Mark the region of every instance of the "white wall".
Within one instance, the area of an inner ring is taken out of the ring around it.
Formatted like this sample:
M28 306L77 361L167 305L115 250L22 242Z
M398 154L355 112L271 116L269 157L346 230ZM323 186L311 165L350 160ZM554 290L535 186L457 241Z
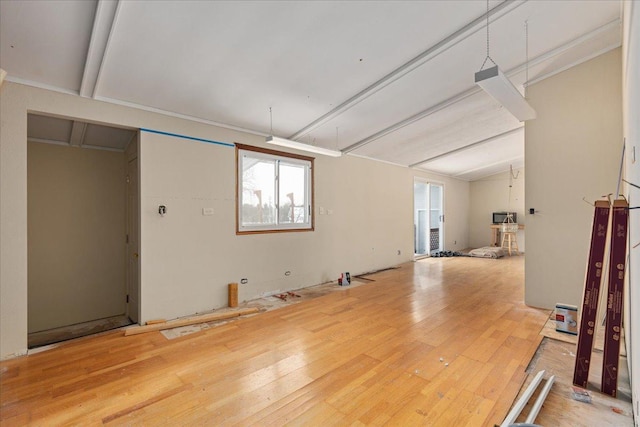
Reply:
M30 333L107 317L124 314L125 310L124 254L125 218L124 153L30 142L28 148L28 319Z
M640 186L640 78L640 11L640 7L637 2L625 1L624 8L623 67L622 67L624 134L626 141L625 176L628 181ZM632 391L635 422L639 426L640 414L640 245L640 210L630 210L630 254L627 278L629 286L626 290L624 323L626 331L626 341ZM631 186L626 186L625 193L632 206L640 206L640 190ZM635 149L635 160L633 155Z
M412 223L413 173L409 169L350 156L335 159L319 156L315 159L315 232L273 233L258 235L235 235L235 148L197 142L142 131L141 139L142 248L142 320L182 316L227 305L227 283L248 279L248 284L239 286L239 300L253 299L265 294L299 288L337 279L340 272L363 273L411 260L413 251ZM450 209L460 211L451 220L450 229L457 223L463 224L462 230L450 234L465 236L467 183L448 180L452 191ZM159 205L166 205L168 213L162 218L157 212ZM214 216L202 216L204 207L215 209ZM255 137L236 141L263 145ZM318 215L320 206L333 214Z
M535 208L536 215L527 215L527 252L525 272L525 302L532 306L551 308L558 302L579 305L584 284L584 276L588 253L593 209L581 199L592 201L616 191L622 148L621 50L617 49L528 87L528 99L537 112L537 118L525 124L525 168L527 175L525 186L526 209Z
M470 227L469 242L471 249L490 245L492 236L490 227L493 212L512 211L517 213L517 223L526 224L524 199L525 179L524 168L514 169L513 174L518 178L512 180L511 192L509 187L511 172L509 171L486 177L470 183ZM517 231L517 239L518 247L521 252L525 252L525 242L526 226L525 229Z
M245 299L280 289L295 288L335 279L342 270L358 273L411 260L413 253L413 180L415 175L445 184L445 246L452 250L467 247L469 183L351 156L335 159L317 156L315 168L315 208L333 209L333 215L316 216L316 232L235 236L235 160L235 149L144 132L140 138L141 210L141 265L142 321L158 317L168 318L225 305L227 282L248 278L250 283L240 287L240 298ZM27 333L27 298L26 111L65 116L87 121L137 128L141 127L219 141L261 145L263 137L200 123L6 82L1 92L0 201L1 263L0 280L0 358L25 352ZM201 207L214 207L214 216L201 216ZM167 206L168 214L161 218L157 213L159 203ZM284 276L284 271L292 271L291 276Z

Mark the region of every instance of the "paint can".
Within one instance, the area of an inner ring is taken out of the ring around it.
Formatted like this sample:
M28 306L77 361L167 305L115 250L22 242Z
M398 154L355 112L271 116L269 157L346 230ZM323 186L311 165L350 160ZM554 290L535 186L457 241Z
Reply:
M578 334L577 318L578 319L576 306L558 303L556 306L555 320L556 322L556 331L574 335Z

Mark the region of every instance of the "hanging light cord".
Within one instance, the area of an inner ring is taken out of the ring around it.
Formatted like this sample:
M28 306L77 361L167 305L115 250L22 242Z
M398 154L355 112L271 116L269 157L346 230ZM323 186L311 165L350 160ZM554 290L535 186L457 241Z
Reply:
M525 20L525 25L526 55L526 65L525 74L524 93L525 99L527 96L527 92L529 81L529 39L528 24L528 20Z
M485 63L486 65L487 60L489 60L495 65L493 66L497 65L494 60L490 57L490 45L489 24L489 0L487 0L486 3L486 56L480 70L484 69Z
M273 136L273 128L272 111L272 107L269 107L270 119L270 136Z
M521 171L517 171L515 175L512 167L514 166L510 165L510 169L509 174L510 172L509 181L508 202L508 207L507 211L510 212L511 200L512 188L513 184L513 180L518 179L519 173Z

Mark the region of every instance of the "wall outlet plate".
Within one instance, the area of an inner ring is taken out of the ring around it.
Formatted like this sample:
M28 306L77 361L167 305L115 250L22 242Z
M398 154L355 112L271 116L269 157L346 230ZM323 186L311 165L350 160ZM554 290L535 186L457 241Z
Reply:
M214 215L214 208L203 208L202 211L202 215L205 216L209 216Z

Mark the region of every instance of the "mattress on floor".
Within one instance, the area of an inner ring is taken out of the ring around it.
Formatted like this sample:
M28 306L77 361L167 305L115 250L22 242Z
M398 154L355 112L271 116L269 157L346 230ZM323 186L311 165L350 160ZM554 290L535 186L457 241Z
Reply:
M487 246L475 249L474 249L469 252L469 256L475 257L486 258L491 258L495 259L503 257L508 253L504 248L500 247Z

